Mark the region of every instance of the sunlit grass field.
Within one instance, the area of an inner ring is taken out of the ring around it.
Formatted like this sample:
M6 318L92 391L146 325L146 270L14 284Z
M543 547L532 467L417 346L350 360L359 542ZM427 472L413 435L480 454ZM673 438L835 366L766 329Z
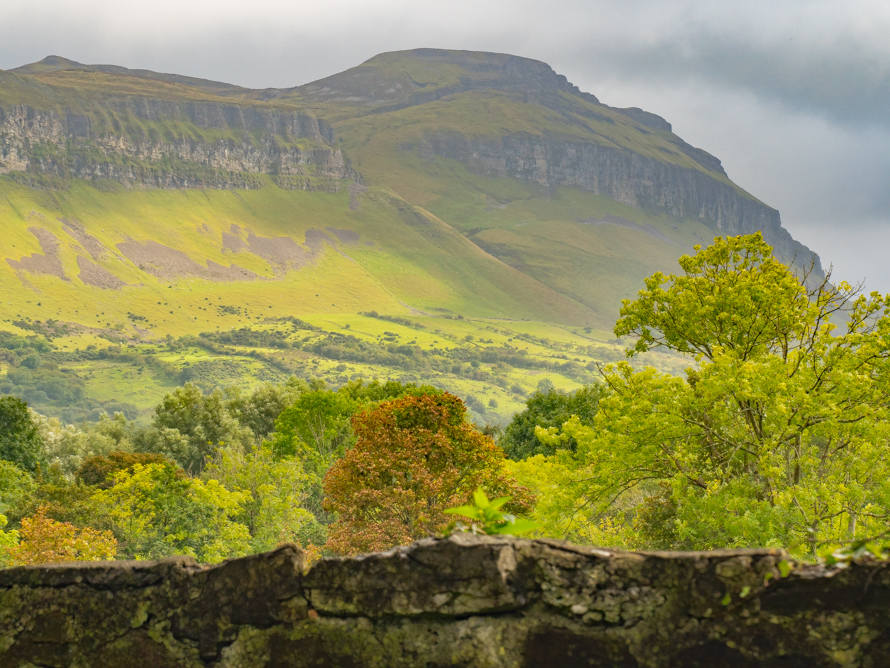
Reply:
M432 178L440 185L417 205L390 186L372 184L359 194L287 191L271 183L258 190L104 190L80 181L57 191L32 190L0 177L0 249L7 261L0 264L0 328L23 335L48 337L54 349L48 363L80 379L90 401L123 403L145 418L164 393L190 379L209 391L215 387L251 388L264 382L280 382L291 374L325 379L333 387L355 379L392 378L440 386L465 398L478 422L503 423L544 380L568 391L597 380L597 365L623 357L623 347L610 332L622 298L632 297L653 270L670 270L677 257L711 234L705 226L646 214L601 197L569 189L545 194L531 184L476 177L451 160L414 164L415 181L407 177L401 183L410 195ZM280 330L287 347L193 345L184 336L205 344L214 336L246 328L256 331ZM126 255L133 243L165 246L182 266ZM80 263L87 259L123 284L113 290L83 281ZM253 280L219 280L207 274L208 262L253 273ZM364 352L332 353L322 348L339 336L349 338L348 346L366 346ZM298 251L299 259L289 264L277 261L273 250L284 246ZM663 368L680 368L674 358L651 356ZM315 330L293 329L292 317ZM252 239L266 240L259 250L249 245ZM614 215L619 224L595 223ZM113 351L104 359L93 359L104 349ZM50 413L62 410L50 403L43 407Z

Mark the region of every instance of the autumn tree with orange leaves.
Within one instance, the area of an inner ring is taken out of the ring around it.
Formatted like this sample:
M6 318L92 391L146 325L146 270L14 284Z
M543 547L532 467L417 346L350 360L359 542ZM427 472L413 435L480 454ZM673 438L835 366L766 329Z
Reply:
M388 549L441 531L453 518L443 511L467 503L479 486L492 495L513 497L507 510L516 514L528 512L534 503L533 495L504 472L504 453L492 440L466 421L466 408L458 397L445 393L440 395L407 396L384 403L353 418L352 425L358 442L329 471L324 479L325 509L336 513L338 519L330 526L327 547L335 552L347 555Z
M79 529L70 523L57 521L47 517L45 508L40 508L34 516L22 520L20 533L21 541L17 545L7 548L6 559L14 565L56 563L60 562L106 560L114 559L117 548L117 542L110 531L99 531L88 527Z

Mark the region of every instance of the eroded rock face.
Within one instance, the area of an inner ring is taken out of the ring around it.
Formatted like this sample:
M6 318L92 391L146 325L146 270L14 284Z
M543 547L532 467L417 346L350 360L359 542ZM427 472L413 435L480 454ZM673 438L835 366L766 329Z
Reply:
M109 102L106 108L99 108L95 114L114 116L114 122L96 128L90 115L33 108L26 105L0 106L0 174L20 172L27 183L27 174L63 178L102 179L116 181L130 187L183 188L252 188L264 185L255 175L268 174L283 188L339 191L342 180L354 177L340 149L332 146L333 136L329 127L308 114L224 104L177 102L137 98L126 98ZM231 135L217 140L198 139L187 134L125 131L122 126L134 119L151 122L175 121Z
M805 566L782 578L776 565L785 557L777 550L723 551L704 553L630 553L581 547L558 541L464 536L424 540L407 547L351 559L326 559L304 573L301 551L293 546L207 568L181 556L157 562L108 562L0 570L0 666L155 667L159 666L280 667L337 666L561 666L885 666L890 646L890 568L884 563L862 562L843 569Z
M805 267L812 259L816 264L816 275L823 274L818 257L789 234L782 226L778 211L743 193L727 179L719 180L714 173L726 176L718 159L677 139L677 152L685 153L705 169L695 169L661 161L623 149L587 142L552 139L545 136L517 135L488 139L451 133L429 134L416 148L420 156L429 159L440 156L462 162L472 171L487 177L512 178L533 182L550 189L569 186L606 196L632 207L685 219L699 220L723 234L738 235L762 231L765 239L774 247L778 257ZM415 149L414 145L405 145L404 150Z

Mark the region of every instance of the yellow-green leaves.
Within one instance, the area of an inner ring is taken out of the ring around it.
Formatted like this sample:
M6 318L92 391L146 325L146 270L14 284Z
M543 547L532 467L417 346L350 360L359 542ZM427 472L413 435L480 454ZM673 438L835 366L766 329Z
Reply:
M665 276L659 272L646 279L646 287L633 302L625 299L615 329L616 336L635 335L640 337L632 352L643 352L656 345L662 345L680 352L700 354L711 360L719 349L743 359L765 353L784 351L789 343L805 339L817 320L817 313L808 301L807 292L790 270L772 257L772 250L759 232L753 235L721 238L717 237L712 245L703 250L697 247L695 256L682 256L679 261L684 274Z
M561 453L557 461L566 470L558 497L566 523L586 523L595 539L629 547L705 549L728 546L787 546L794 554L811 557L889 528L886 510L890 503L890 331L886 298L877 294L857 297L855 289L844 283L808 288L774 258L760 236L718 238L712 246L680 260L685 273L679 276L652 275L637 300L625 303L615 334L639 334L638 351L658 344L697 356L685 379L620 363L602 370L608 392L600 401L593 428L567 421L561 432L578 442L576 453ZM829 320L843 313L849 318L845 333L834 332ZM554 440L561 436L553 429L539 432L539 438ZM553 513L552 504L543 500L540 509Z
M123 553L133 558L158 558L172 554L191 554L201 561L210 563L247 553L250 545L250 535L246 526L235 521L247 497L246 492L226 490L217 480L203 481L185 476L181 471L169 464L153 464L146 466L136 464L131 471L122 471L115 476L115 484L109 489L96 492L94 500L101 512L111 522Z
M208 485L217 481L229 491L244 494L239 507L232 507L234 517L248 528L251 538L251 551L258 552L270 550L283 542L295 542L307 547L308 533L318 533L318 527L314 517L305 507L309 490L314 478L296 458L276 458L269 444L246 452L238 448L222 448L206 468L203 475Z
M512 514L501 512L500 508L511 500L511 497L500 497L492 500L488 499L482 488L478 488L474 493L474 504L447 509L444 513L459 515L470 520L469 524L458 522L452 523L446 531L446 535L458 531L464 531L476 534L501 535L514 535L522 533L538 528L539 524L523 519L517 518Z

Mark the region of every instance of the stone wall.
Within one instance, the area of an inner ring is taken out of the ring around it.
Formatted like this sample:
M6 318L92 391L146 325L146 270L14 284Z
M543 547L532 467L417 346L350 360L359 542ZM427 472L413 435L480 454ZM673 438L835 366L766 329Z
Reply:
M890 660L890 570L884 562L863 562L843 568L801 565L783 578L777 565L785 558L779 550L721 551L702 553L630 553L576 546L558 541L460 536L426 540L392 551L355 558L325 560L304 572L301 552L292 546L206 568L183 556L156 562L105 562L0 570L0 666L112 667L215 666L225 667L394 666L562 667L761 666L886 666Z

